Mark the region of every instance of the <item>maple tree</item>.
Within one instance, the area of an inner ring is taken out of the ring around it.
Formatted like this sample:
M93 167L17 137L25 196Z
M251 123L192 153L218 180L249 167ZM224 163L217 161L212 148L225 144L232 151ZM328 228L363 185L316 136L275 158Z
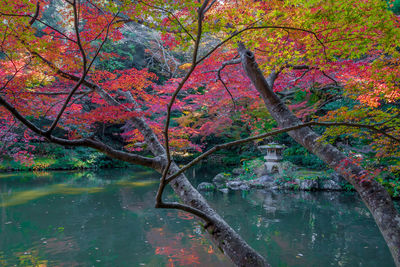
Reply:
M206 202L183 175L184 171L215 151L285 132L342 174L358 191L373 215L390 248L396 264L400 264L400 233L399 216L385 190L374 180L374 176L312 132L311 125L328 127L324 139L344 133L369 138L373 147L383 156L399 157L399 113L398 104L400 96L398 63L399 19L390 12L383 1L269 1L161 1L157 0L112 2L99 0L29 1L3 2L0 9L1 54L0 127L3 142L2 153L7 153L24 162L32 162L33 142L47 141L62 145L91 147L117 159L153 168L163 174L156 198L156 207L178 209L192 213L207 222L206 227L211 236L235 264L246 266L267 266L265 259L247 245ZM165 83L147 69L126 68L110 70L104 67L112 60L124 61L125 56L103 48L124 41L125 24L149 28L156 35L146 53L163 64L163 71L169 79ZM180 169L173 161L172 152L191 148L201 152L203 146L191 142L190 136L218 134L232 126L233 119L241 121L251 137L215 146ZM296 91L302 91L309 96L313 90L324 92L333 89L356 101L355 105L330 111L320 118L314 114L324 103L317 101L311 105L307 99L298 103L289 103L290 111L275 94L284 95ZM123 124L121 135L126 142L125 148L115 148L93 133L99 123ZM163 202L162 196L164 189L169 183L184 203ZM266 109L279 124L279 129L271 130L271 117L265 118ZM173 55L175 51L187 51L182 60ZM22 147L12 147L20 138L27 144ZM142 152L143 148L150 149L152 156ZM366 130L375 136L372 140Z

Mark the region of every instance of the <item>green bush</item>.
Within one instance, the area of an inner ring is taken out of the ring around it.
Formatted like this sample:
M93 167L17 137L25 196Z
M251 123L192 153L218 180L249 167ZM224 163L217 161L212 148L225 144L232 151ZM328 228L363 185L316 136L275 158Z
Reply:
M113 159L110 158L101 153L89 148L76 148L70 149L50 144L39 144L35 152L34 164L30 166L27 166L8 157L3 159L0 163L0 171L5 171L18 170L22 171L33 170L59 170L82 169L114 168L121 168L131 166L128 163Z
M327 165L316 156L303 147L297 144L295 144L285 149L285 150L283 154L283 160L285 161L289 161L296 165L307 168L317 170L322 170L327 169Z

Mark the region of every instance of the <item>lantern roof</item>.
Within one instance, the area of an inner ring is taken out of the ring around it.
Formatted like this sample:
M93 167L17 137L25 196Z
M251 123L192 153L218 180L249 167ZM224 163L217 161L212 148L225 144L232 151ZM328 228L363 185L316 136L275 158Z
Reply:
M266 145L259 146L260 149L282 149L286 147L283 145L278 144L278 143L273 142L271 143L270 143Z

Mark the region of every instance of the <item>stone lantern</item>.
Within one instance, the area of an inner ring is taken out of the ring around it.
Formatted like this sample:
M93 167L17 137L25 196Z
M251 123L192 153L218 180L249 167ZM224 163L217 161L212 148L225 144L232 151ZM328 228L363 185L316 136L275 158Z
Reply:
M282 173L282 169L281 166L280 161L282 158L282 153L285 147L276 143L270 143L266 145L258 146L258 148L263 154L267 154L263 158L267 161L265 162L266 170L270 173Z

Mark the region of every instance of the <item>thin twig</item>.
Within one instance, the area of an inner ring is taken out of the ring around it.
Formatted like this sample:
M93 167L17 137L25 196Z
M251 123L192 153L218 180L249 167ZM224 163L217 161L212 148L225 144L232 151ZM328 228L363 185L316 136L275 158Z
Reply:
M171 15L174 19L184 31L192 40L194 42L196 42L195 38L193 36L183 25L180 21L178 17L172 12L164 8L156 6L146 3L143 1L139 0L139 2L143 3L143 4L152 8L160 10L167 13Z
M41 136L46 138L47 140L56 144L67 146L79 146L90 147L95 149L105 154L121 160L145 166L152 167L156 169L160 170L162 165L160 157L150 158L131 153L128 153L123 151L117 150L105 144L98 140L91 138L84 138L72 140L56 137L52 135L48 135L45 131L41 129L30 121L20 113L16 109L16 108L9 103L2 97L0 95L0 105L4 107L19 121L35 133Z
M234 106L234 110L236 111L236 102L233 96L228 88L226 84L223 80L221 76L221 72L225 67L229 65L240 64L242 60L238 59L235 58L233 59L222 63L221 67L217 70L217 75L218 79L222 84L227 92L228 92L230 96Z
M289 30L305 32L313 35L314 37L323 48L324 55L327 60L328 60L326 52L326 48L324 44L321 39L316 35L318 34L310 30L295 27L283 26L266 25L264 26L253 26L254 24L253 22L251 25L233 33L233 34L228 37L215 46L206 54L197 61L198 64L208 57L216 50L223 45L231 40L235 37L245 32L250 30L265 29L278 29Z
M80 39L79 28L79 21L77 20L77 16L76 5L74 5L75 28L76 33L77 37L77 42L80 49L83 62L83 71L82 75L80 79L71 91L66 100L63 106L59 112L56 118L50 127L47 132L48 135L53 131L61 117L63 113L67 107L69 102L74 94L82 84L84 81L90 69L101 50L108 38L110 27L117 15L114 16L112 20L108 23L107 28L106 35L103 41L97 50L91 61L87 67L87 58Z
M319 122L313 121L289 127L250 137L226 143L215 146L209 150L205 152L184 166L178 171L167 178L166 180L167 184L177 177L185 171L200 161L205 158L219 150L242 144L272 136L283 133L302 128L307 127L316 126L335 127L339 126L343 126L368 129L378 134L381 134L390 139L400 144L400 138L395 137L389 134L382 130L375 127L375 125L360 124L347 122Z
M194 47L192 58L192 62L191 67L174 92L168 105L167 110L166 120L164 129L165 147L166 153L167 163L162 174L162 175L158 191L156 197L156 205L162 203L162 195L167 184L165 181L169 171L172 162L170 153L169 136L169 127L172 107L177 96L180 91L193 72L197 64L197 56L202 34L202 26L204 15L204 11L208 4L209 0L205 0L202 5L198 10L198 20L197 35Z

